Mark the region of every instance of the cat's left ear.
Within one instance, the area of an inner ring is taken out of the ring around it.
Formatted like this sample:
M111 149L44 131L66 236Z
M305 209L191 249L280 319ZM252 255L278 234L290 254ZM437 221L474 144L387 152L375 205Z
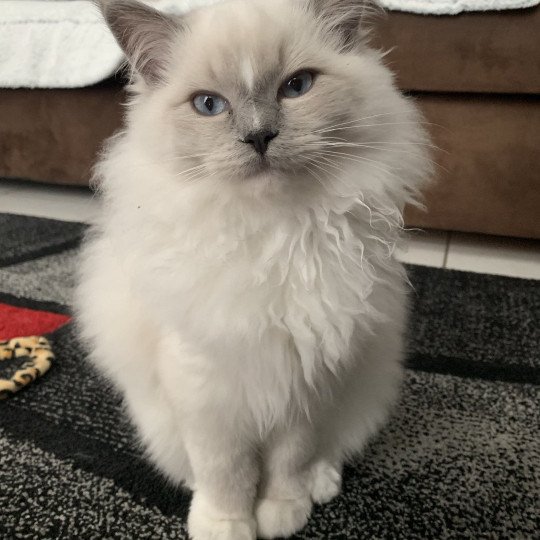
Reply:
M367 21L376 13L380 13L380 9L374 1L364 0L306 0L309 6L327 29L339 36L345 48L350 50L364 42Z
M154 86L163 80L166 71L167 63L171 55L171 45L182 27L180 20L166 15L136 0L94 0L100 9L105 20L118 43L124 52L133 70L140 74L147 84Z

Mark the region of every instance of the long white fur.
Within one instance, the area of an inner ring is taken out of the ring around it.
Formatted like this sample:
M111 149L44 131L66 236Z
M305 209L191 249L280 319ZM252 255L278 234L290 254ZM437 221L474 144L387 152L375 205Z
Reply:
M407 290L403 269L393 255L401 236L403 204L413 202L429 171L423 144L427 141L414 106L399 95L377 53L367 50L344 57L337 36L306 36L344 67L350 80L338 82L347 101L346 84L357 84L363 100L350 105L350 121L342 120L339 135L356 141L356 118L363 117L365 149L351 156L341 147L315 165L287 177L286 172L267 172L249 180L231 172L246 156L231 151L227 158L203 145L190 154L178 154L178 145L209 140L200 123L215 121L198 117L188 105L172 110L190 69L178 59L178 72L162 88L150 89L139 79L128 113L127 130L112 140L98 168L105 206L84 247L77 303L81 333L92 349L91 360L118 386L151 460L173 481L195 490L188 525L193 540L235 540L289 536L306 524L313 502L325 502L339 493L343 460L358 453L387 417L389 407L395 402L401 378ZM227 15L242 10L246 30L269 17L280 18L284 27L309 17L310 24L318 24L312 12L282 0L271 3L253 0L197 12L190 39L208 40L213 17L227 28ZM312 145L293 137L282 150L306 155ZM343 104L323 100L283 106L320 106L323 125L325 112ZM247 75L242 53L228 70Z

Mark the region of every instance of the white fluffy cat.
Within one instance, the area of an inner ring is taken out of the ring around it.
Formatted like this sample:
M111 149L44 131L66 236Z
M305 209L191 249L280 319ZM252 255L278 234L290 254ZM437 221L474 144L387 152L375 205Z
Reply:
M358 0L233 0L172 19L132 0L101 1L104 16L131 63L134 79L125 130L112 139L97 169L105 206L84 247L77 303L81 333L92 349L92 361L119 387L150 458L173 482L186 484L194 492L188 523L193 540L242 540L288 536L305 526L314 503L325 503L339 493L343 461L360 451L386 418L402 377L403 337L406 315L406 277L393 252L400 236L404 203L413 202L429 170L425 149L427 140L414 105L398 93L379 53L367 47L361 25L366 6Z

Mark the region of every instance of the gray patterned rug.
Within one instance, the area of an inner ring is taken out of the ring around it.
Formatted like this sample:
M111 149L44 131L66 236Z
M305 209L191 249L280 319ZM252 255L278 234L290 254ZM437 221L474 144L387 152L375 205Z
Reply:
M540 527L540 406L540 282L410 266L409 271L414 288L407 376L401 401L388 427L373 441L362 457L345 469L343 494L326 506L317 507L306 529L296 539L537 538ZM0 403L0 539L187 539L185 520L190 496L169 486L144 460L122 411L120 399L84 360L84 354L69 323L49 333L58 359L49 373L28 388ZM0 214L0 305L34 313L68 313L78 244L84 225Z

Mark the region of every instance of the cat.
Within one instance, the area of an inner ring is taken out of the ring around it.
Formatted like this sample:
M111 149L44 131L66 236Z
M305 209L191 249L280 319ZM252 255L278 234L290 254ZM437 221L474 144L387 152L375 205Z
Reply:
M290 536L306 525L314 504L325 504L340 493L343 462L359 453L386 420L401 384L407 305L406 273L394 255L403 231L402 211L406 203L415 203L431 169L426 150L430 143L415 105L399 93L379 51L370 49L363 17L371 8L358 0L229 0L172 17L133 0L100 1L104 18L128 58L132 77L125 129L110 140L95 170L103 198L103 210L84 243L75 308L82 338L90 349L92 362L119 388L149 458L170 481L194 490L187 525L193 540L241 540Z

